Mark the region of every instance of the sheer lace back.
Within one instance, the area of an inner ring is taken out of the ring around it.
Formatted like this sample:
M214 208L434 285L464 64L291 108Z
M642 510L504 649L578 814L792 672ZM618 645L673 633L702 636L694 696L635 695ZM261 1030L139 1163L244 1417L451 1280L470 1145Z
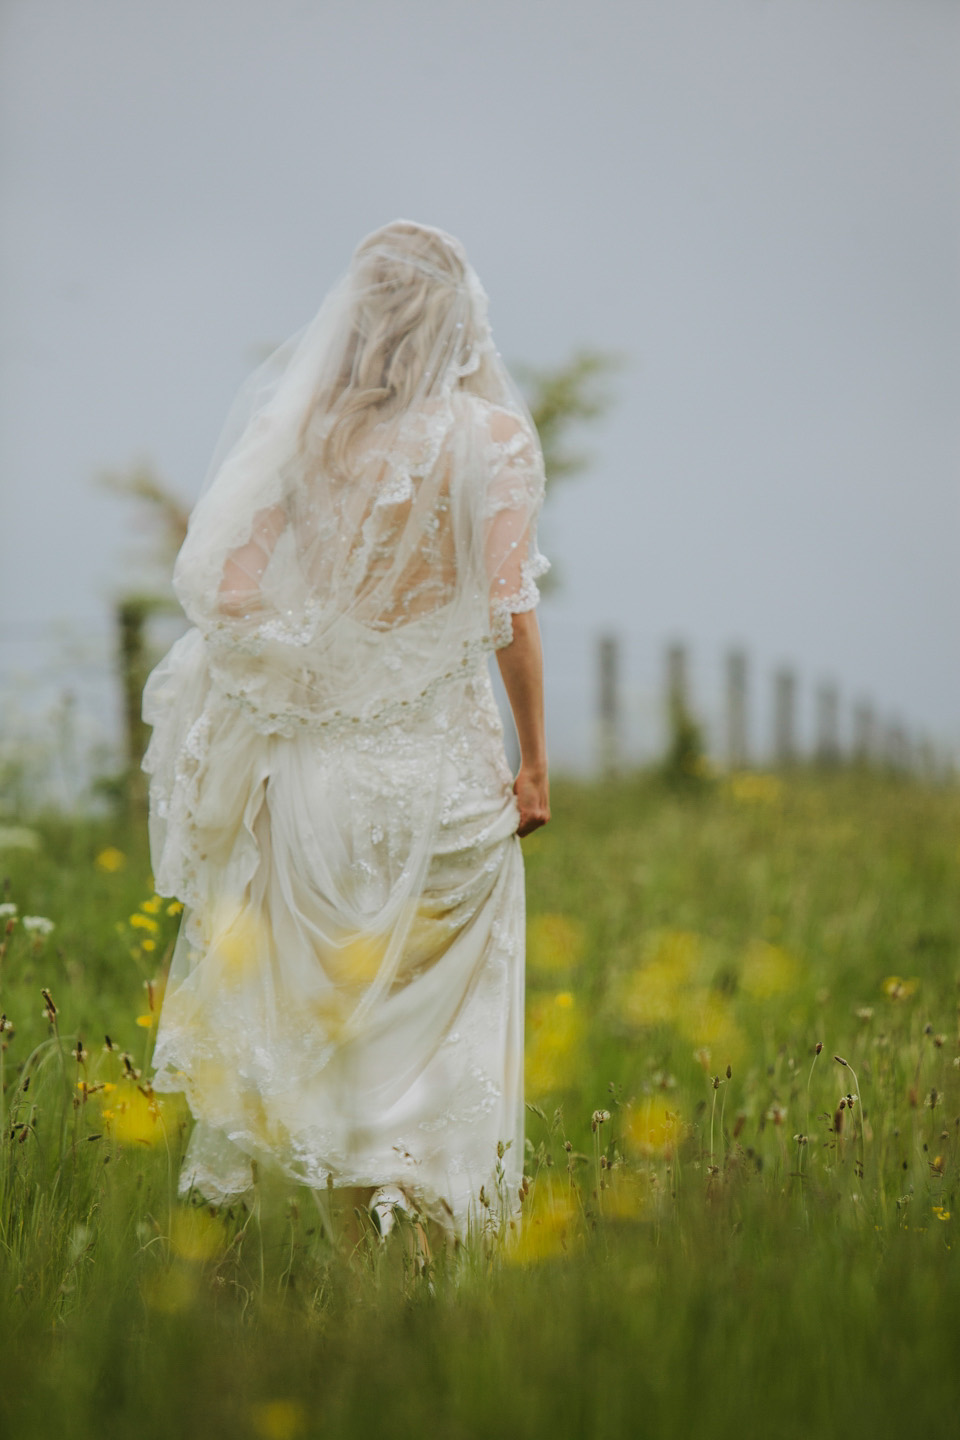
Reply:
M279 467L276 489L251 514L248 532L239 544L216 539L220 510L193 523L174 575L179 596L207 642L213 674L227 697L245 708L260 729L280 731L380 715L423 698L485 651L510 642L510 614L536 603L535 579L547 566L536 546L536 520L543 497L543 466L534 431L523 417L461 392L384 428L358 456L350 477L331 479L300 463ZM390 633L392 637L373 662L373 637ZM223 534L236 541L234 514L223 506L228 518Z

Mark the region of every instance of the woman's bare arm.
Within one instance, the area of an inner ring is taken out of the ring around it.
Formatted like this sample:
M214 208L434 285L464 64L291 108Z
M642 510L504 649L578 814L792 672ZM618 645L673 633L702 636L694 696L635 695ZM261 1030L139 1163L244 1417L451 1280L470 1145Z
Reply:
M251 539L244 545L231 551L225 563L218 594L220 612L226 615L241 616L260 607L260 583L276 543L286 523L286 515L281 506L272 506L257 513Z
M512 615L513 641L496 652L500 671L514 718L521 750L521 764L513 787L520 812L519 836L525 836L548 822L550 817L548 773L544 721L542 650L536 612L532 610Z

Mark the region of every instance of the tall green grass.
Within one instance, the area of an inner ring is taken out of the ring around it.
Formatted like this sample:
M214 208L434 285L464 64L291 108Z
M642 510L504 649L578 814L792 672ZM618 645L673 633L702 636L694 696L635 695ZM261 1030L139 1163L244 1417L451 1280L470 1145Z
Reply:
M176 1176L190 1118L173 1101L148 1095L152 1004L178 920L152 893L143 833L50 821L37 827L39 849L3 851L4 901L19 906L0 966L4 1085L0 1164L0 1419L3 1436L392 1436L849 1435L911 1434L956 1423L960 1342L957 1183L960 1136L960 809L957 792L871 775L798 773L789 777L741 776L676 793L647 777L610 787L556 785L553 825L525 842L529 896L527 1220L519 1233L489 1228L455 1254L435 1243L430 1264L418 1265L409 1226L384 1246L342 1193L316 1197L263 1173L253 1203L218 1213L176 1200ZM53 934L25 931L24 915L50 917Z

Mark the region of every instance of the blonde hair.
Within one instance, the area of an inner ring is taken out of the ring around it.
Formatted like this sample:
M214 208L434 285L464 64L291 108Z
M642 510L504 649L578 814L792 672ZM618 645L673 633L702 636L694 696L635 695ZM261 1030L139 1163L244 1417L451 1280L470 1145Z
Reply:
M366 238L353 255L358 299L351 332L335 380L315 395L300 430L303 444L315 415L333 407L338 412L323 441L320 461L328 473L346 475L350 470L351 453L366 426L403 411L421 389L439 342L449 344L451 325L460 322L460 353L467 353L475 340L473 311L467 294L465 263L443 234L405 221L391 223Z

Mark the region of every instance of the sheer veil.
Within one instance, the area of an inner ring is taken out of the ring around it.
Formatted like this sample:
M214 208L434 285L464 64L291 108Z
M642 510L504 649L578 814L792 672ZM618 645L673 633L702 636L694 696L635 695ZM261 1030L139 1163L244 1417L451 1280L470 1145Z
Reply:
M402 715L490 649L510 642L510 614L536 604L535 578L549 567L536 545L536 522L543 496L543 458L528 408L492 341L484 290L459 241L439 229L399 219L365 237L313 320L278 349L244 384L227 418L174 568L174 589L194 629L186 639L195 651L203 638L203 676L195 653L194 690L207 682L260 733L286 735ZM156 725L170 673L162 668L148 681L144 714L156 731L145 761L156 795L151 821L158 884L177 888L179 860L165 844L167 811L175 802L175 770L203 697L178 696L176 723ZM390 630L398 640L384 666L375 637Z
M500 1137L522 1136L522 863L514 834L517 816L485 659L512 639L512 615L537 603L536 577L548 567L535 542L545 477L536 427L490 336L485 293L459 242L440 230L400 219L364 238L314 319L250 376L231 410L175 564L173 585L192 626L151 673L144 690L143 715L154 730L143 764L150 777L150 842L156 890L186 904L171 965L154 1055L156 1089L185 1090L198 1122L190 1142L191 1174L206 1173L210 1195L244 1186L248 1156L267 1152L316 1187L330 1176L393 1176L398 1132L421 1148L421 1188L466 1206ZM499 1101L477 1096L478 1076L500 1066ZM468 1006L457 1069L447 1045ZM463 1163L459 1181L443 1169L452 1153Z

